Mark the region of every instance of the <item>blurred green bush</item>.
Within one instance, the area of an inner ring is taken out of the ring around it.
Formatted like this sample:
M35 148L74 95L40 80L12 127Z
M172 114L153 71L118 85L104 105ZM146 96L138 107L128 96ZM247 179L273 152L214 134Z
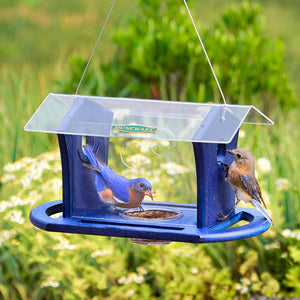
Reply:
M180 100L201 102L210 101L221 101L217 87L194 29L184 6L172 0L163 1L159 0L150 1L144 0L139 0L139 13L130 20L127 26L117 29L112 38L117 46L117 50L111 62L100 66L104 82L105 96L125 96L146 98ZM264 36L261 19L259 6L248 2L243 2L239 5L232 7L225 12L222 17L222 22L216 24L212 30L199 31L213 65L228 103L233 104L257 104L267 114L275 104L284 109L292 108L297 105L297 101L290 88L284 66L283 46L279 39L273 40ZM73 58L71 82L78 79L77 71L82 62ZM73 92L74 84L68 83L63 92ZM96 90L97 85L93 79L92 93Z

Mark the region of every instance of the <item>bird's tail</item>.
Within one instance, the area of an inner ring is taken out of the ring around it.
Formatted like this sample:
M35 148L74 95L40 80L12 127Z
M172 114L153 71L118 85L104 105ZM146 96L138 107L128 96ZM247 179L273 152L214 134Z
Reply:
M250 201L252 205L256 207L268 221L270 224L274 226L274 225L271 218L267 213L266 211L258 201L254 199L253 199Z
M95 170L101 173L103 165L104 167L105 165L105 163L100 159L96 153L95 154L90 146L90 145L87 144L83 146L83 152L86 156L88 158L89 164L85 163L83 163L84 166Z
M98 166L97 161L97 160L94 153L93 152L91 147L87 144L83 146L83 151L84 153L87 157L89 161L92 166L96 167Z

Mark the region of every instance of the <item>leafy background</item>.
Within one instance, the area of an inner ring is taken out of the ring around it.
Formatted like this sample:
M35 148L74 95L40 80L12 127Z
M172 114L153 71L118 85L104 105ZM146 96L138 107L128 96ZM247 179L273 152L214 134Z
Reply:
M61 198L61 172L56 137L52 135L23 132L23 126L49 92L74 93L79 79L110 5L108 2L91 0L84 1L4 0L0 4L1 11L0 22L0 118L2 130L0 162L2 167L0 191L1 230L0 235L0 297L4 299L150 299L240 299L291 298L300 296L299 203L299 99L299 27L298 17L300 8L298 0L242 2L234 0L201 2L189 1L197 25L229 103L254 104L276 122L275 126L243 126L238 145L252 151L257 159L257 175L276 227L258 237L235 242L204 245L194 245L175 243L165 246L137 246L126 239L46 233L33 227L28 220L30 210L37 204ZM139 97L197 102L212 101L221 102L220 97L192 27L180 1L120 1L116 5L80 91L85 94ZM183 201L181 196L189 193L191 201L195 192L193 162L188 146L181 146L182 158L175 153L167 162L159 161L145 169L136 157L130 159L136 163L136 169L146 171L163 191L171 183L181 188L172 191L173 201ZM127 175L132 171L120 166L117 156L112 154L109 163ZM119 153L121 144L116 143L114 152Z

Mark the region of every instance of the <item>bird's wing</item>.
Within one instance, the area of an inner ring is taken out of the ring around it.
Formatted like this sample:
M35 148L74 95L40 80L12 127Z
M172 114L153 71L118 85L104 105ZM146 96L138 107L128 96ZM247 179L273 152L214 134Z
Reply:
M113 169L108 166L92 151L91 147L87 143L83 148L85 155L89 158L90 165L85 163L83 165L100 173L108 187L111 189L114 195L119 201L128 202L129 200L129 189L131 185L131 180L123 176L117 174Z
M241 180L244 186L254 200L255 200L262 203L266 209L266 207L265 202L264 202L259 185L255 177L253 176L249 176L245 174L241 174L240 177Z
M250 201L252 205L254 205L262 214L268 221L270 224L274 226L271 218L267 213L260 203L260 202L254 199L250 199L252 200Z

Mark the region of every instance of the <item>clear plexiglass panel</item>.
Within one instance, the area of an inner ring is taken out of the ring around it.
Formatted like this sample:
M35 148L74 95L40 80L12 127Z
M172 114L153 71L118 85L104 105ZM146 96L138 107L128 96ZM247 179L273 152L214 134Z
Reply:
M158 140L217 143L229 143L237 131L243 123L273 125L272 121L252 105L229 105L206 103L197 103L139 99L104 97L55 94L50 93L43 102L25 126L25 130L32 131L74 135L135 138Z

